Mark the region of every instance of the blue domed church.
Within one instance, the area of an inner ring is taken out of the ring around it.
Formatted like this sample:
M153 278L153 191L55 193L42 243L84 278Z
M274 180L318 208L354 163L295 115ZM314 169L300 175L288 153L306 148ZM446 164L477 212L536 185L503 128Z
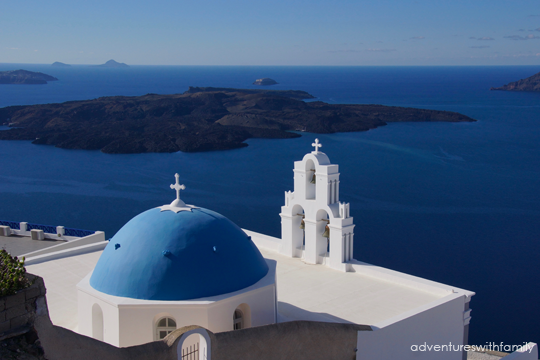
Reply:
M278 210L281 221L281 234L279 238L240 228L225 217L213 211L184 203L180 198L180 191L186 188L180 184L178 173L171 189L176 190L176 198L172 203L147 210L127 222L109 241L99 232L25 255L28 271L43 277L47 285L48 307L52 323L119 347L139 345L163 339L168 343L174 336L166 336L177 329L183 334L176 353L201 359L211 359L213 344L207 329L215 335L223 333L219 357L240 357L238 350L253 351L254 347L245 347L248 341L258 349L251 355L254 359L262 350L272 354L276 347L276 331L283 323L300 321L316 335L303 337L296 342L288 339L301 333L298 323L285 328L298 330L280 333L289 347L278 351L293 354L300 346L308 349L316 338L319 346L322 331L326 350L339 349L350 355L339 358L362 359L432 359L433 353L412 351L413 344L451 344L459 346L467 344L473 292L450 285L435 282L358 260L352 255L365 256L361 249L353 250L364 229L355 227L349 203L340 201L340 169L320 150L322 146L316 138L312 150L293 164L293 190L284 191L283 206ZM461 360L466 353L454 350L437 352L437 359ZM332 323L331 329L348 329L353 333L331 334L324 323ZM31 236L30 231L14 230L18 235ZM348 328L350 324L362 325L362 329ZM63 235L58 229L56 234L47 234L56 238Z
M78 284L79 332L114 345L123 347L161 339L176 328L196 324L217 332L277 323L276 283L276 262L264 258L249 236L229 219L213 211L184 203L180 198L180 191L186 188L179 183L176 173L176 183L170 186L177 191L177 198L170 204L148 210L136 216L123 226L107 245L92 272Z

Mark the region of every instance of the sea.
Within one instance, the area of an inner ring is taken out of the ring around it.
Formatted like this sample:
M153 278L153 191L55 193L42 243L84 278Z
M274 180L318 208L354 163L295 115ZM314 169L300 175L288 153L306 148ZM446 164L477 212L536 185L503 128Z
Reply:
M177 172L186 187L181 196L187 203L215 210L244 228L280 237L280 207L284 202L284 191L293 190L293 163L312 150L311 144L317 137L323 146L321 150L340 168L340 201L349 202L355 225L354 255L356 259L476 292L471 302L470 344L483 345L490 342L519 345L529 341L540 342L540 93L489 91L491 87L528 77L540 71L540 66L414 67L278 67L244 66L133 66L123 69L100 68L79 65L63 68L47 65L3 64L0 71L21 69L44 72L60 79L45 85L0 85L0 107L83 100L115 95L136 96L150 93L165 94L182 93L192 86L260 88L252 84L255 79L269 77L280 83L268 88L303 90L327 103L378 104L460 112L478 121L470 123L395 123L365 132L326 134L301 133L302 137L293 139L249 139L245 148L215 152L113 155L96 151L66 150L24 141L0 141L0 219L105 231L109 239L130 219L144 210L172 202L176 194L169 188Z

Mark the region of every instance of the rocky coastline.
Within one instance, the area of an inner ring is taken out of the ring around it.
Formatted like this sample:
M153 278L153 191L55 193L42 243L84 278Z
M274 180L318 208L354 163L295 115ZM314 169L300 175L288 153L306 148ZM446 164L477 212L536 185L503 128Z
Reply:
M540 72L536 74L524 79L518 81L512 82L501 87L493 87L489 89L491 90L515 91L539 92L540 92Z

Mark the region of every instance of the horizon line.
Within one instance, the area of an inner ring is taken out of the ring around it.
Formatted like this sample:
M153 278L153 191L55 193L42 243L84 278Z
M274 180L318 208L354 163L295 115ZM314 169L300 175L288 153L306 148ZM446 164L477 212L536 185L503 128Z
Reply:
M128 67L135 66L173 66L206 67L498 67L521 66L535 66L540 67L540 64L502 64L498 65L490 64L477 64L473 65L461 64L448 64L426 65L365 65L317 65L244 65L246 64L223 65L215 64L211 65L189 64L129 64L125 63ZM39 65L52 66L52 63L37 63L15 62L0 62L0 65ZM102 64L74 64L62 63L69 66L84 66L105 68L118 69L126 69L126 67L103 67Z

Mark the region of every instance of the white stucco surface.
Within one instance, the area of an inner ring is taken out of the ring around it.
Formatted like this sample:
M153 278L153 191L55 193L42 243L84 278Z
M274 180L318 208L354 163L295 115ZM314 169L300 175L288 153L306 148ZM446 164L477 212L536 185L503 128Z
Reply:
M97 250L96 252L75 256L68 257L42 263L27 266L27 272L40 276L44 279L47 292L47 300L50 316L53 324L64 327L71 330L78 331L77 304L77 290L76 286L95 266L102 252Z
M373 326L373 332L358 332L358 339L357 346L359 359L382 360L392 359L409 360L425 359L430 360L434 359L449 360L461 360L463 356L463 335L464 323L463 318L464 296L457 293L453 293L445 297L422 307L411 316L404 316L394 317L392 322L387 323L383 327ZM441 345L447 345L447 348L421 348L425 344L430 346ZM454 345L451 349L448 344Z
M303 320L337 322L348 322L367 325L372 325L430 303L444 296L393 283L387 281L350 272L346 273L320 265L305 264L300 258L291 258L266 249L260 249L265 258L277 260L278 296L280 321Z

